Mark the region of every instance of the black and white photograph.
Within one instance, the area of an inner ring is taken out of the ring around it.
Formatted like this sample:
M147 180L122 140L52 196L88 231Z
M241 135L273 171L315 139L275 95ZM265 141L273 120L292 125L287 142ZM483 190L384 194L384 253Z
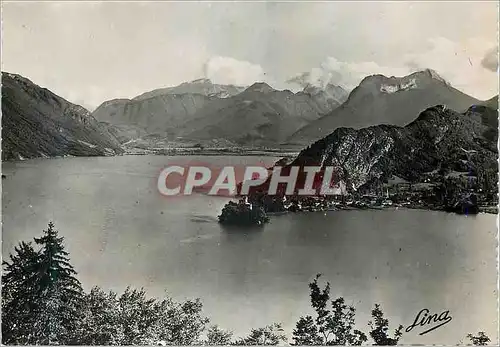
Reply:
M1 345L234 345L436 345L499 345L499 153L498 130L499 58L499 1L55 1L1 0L1 259Z

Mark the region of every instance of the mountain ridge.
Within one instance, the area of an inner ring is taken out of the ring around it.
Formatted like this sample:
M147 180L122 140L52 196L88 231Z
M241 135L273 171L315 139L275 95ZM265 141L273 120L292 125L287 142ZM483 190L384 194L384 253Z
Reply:
M458 111L465 111L469 106L480 103L480 101L454 88L432 70L427 69L422 71L418 71L403 77L387 77L383 75L373 75L365 77L357 87L353 89L343 104L326 115L300 129L289 138L286 143L304 144L325 136L339 127L352 127L357 129L378 124L389 124L403 126L411 122L421 112L427 108L436 105L445 104L449 107Z
M166 94L199 94L207 96L224 97L228 97L236 95L244 90L246 87L232 85L232 84L227 85L221 84L214 84L209 78L201 78L188 82L184 82L176 86L170 87L159 88L143 93L131 99L134 100L142 100Z
M20 75L2 71L2 160L21 160L27 158L49 157L70 155L81 156L97 156L118 154L123 152L116 138L105 129L102 129L96 119L82 106L71 103L47 89L37 85L30 80Z
M142 94L142 98L120 99L105 102L93 112L95 118L125 131L116 135L123 140L131 139L129 135L142 129L148 134L156 134L164 137L164 141L210 142L214 139L239 145L275 145L300 128L340 105L339 99L344 95L332 86L324 90L294 93L288 90L277 90L264 82L257 82L237 93L227 97L191 93L177 94L148 95ZM211 81L203 79L195 83L203 85Z
M352 191L368 190L394 176L410 181L424 180L425 175L445 168L450 171L463 172L467 175L481 176L490 173L498 172L497 158L498 120L496 113L484 106L480 109L473 107L462 113L451 110L443 105L438 105L429 108L419 114L417 118L404 127L392 125L377 125L359 129L340 127L327 136L315 142L303 150L290 164L299 166L312 165L333 166ZM496 182L489 182L489 189L495 189ZM475 153L473 159L469 158L467 153Z
M261 145L268 146L276 145L302 126L321 117L324 113L340 105L333 100L321 93L314 95L302 92L294 93L289 90L277 90L262 82L257 82L239 94L227 99L228 103L222 107L216 108L182 125L180 136L192 139L205 140L215 137L227 139L239 145Z

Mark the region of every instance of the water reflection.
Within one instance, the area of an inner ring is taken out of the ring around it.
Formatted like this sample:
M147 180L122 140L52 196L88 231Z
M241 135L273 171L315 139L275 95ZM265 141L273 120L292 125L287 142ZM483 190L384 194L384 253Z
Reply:
M151 295L161 295L166 291L175 298L202 297L207 314L217 323L240 334L272 322L283 322L286 330L291 332L298 317L309 311L308 282L319 272L332 283L332 296L342 296L357 307L359 328L366 330L370 311L374 303L380 303L391 321L408 325L412 323L417 313L424 307L436 312L449 309L454 321L424 337L413 331L403 335L402 344L423 343L456 344L469 332L484 330L495 340L497 323L496 215L460 216L440 212L409 210L316 212L272 216L270 222L262 227L241 228L219 226L217 218L228 199L200 195L172 200L160 196L155 189L155 175L170 159L163 157L125 157L111 158L77 158L2 164L8 179L3 180L3 253L8 253L17 242L37 236L50 220L54 220L65 240L73 262L86 289L98 284L106 289L122 290L129 285L146 288ZM256 159L242 157L224 158L210 158L223 164ZM267 158L270 165L276 158Z

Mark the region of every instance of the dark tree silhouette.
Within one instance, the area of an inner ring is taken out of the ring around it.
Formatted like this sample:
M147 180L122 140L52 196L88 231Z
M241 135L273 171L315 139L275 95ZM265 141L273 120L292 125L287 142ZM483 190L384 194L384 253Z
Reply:
M33 248L31 243L21 242L14 250L14 254L10 254L10 261L3 261L4 270L2 276L2 343L7 344L29 344L37 341L32 334L32 328L34 325L35 316L31 313L39 311L38 307L39 303L36 296L39 255Z
M209 320L201 315L202 305L198 300L177 303L168 298L161 300L147 297L144 290L134 290L127 288L123 294L119 296L113 292L106 293L95 286L85 298L84 316L81 325L81 344L91 345L190 345L197 343Z
M312 316L306 316L300 318L298 322L296 323L296 327L293 331L293 345L303 345L307 346L314 345L319 345L322 343L322 339L318 335L318 330Z
M240 339L233 343L233 345L277 345L281 342L286 342L287 340L283 330L281 324L277 323L273 323L262 328L252 329L248 337Z
M371 329L370 334L376 345L397 345L398 342L402 335L403 326L400 324L394 333L394 337L392 338L388 336L389 323L388 319L384 318L384 315L381 309L379 304L376 304L371 314L374 320L368 323Z
M84 300L85 304L83 310L83 317L79 326L80 334L80 339L79 343L83 345L118 345L126 338L123 329L120 323L121 317L121 312L117 294L113 292L106 293L98 287L93 287L89 294L85 294Z
M345 304L345 300L341 297L330 302L330 285L327 281L325 288L321 289L318 284L319 273L314 280L309 285L310 290L311 304L317 315L315 321L309 316L303 317L297 322L293 337L295 344L328 345L360 345L368 340L366 335L362 332L354 328L355 322L355 308ZM328 304L331 304L331 309L328 308ZM313 334L316 330L316 335Z
M15 250L16 254L11 257L11 262L4 262L4 273L2 277L3 293L7 299L3 306L4 314L1 327L5 328L2 342L12 344L75 344L76 340L77 323L80 317L83 292L80 283L75 277L76 273L69 262L68 254L64 249L63 238L59 236L51 221L41 238L35 238L35 243L41 247L36 252L29 243L22 243Z
M221 329L216 325L213 325L208 329L207 334L207 340L205 341L205 345L218 346L224 346L231 345L231 342L233 334L232 332Z
M487 344L492 341L490 339L484 332L481 331L477 333L477 335L468 334L467 337L471 342L472 344L477 346L480 345L487 345Z
M35 243L41 246L38 276L38 282L40 293L40 310L37 321L35 323L34 330L40 333L41 343L48 344L61 343L70 344L75 343L76 337L74 335L81 312L83 291L80 283L76 278L76 272L73 267L69 262L69 254L64 249L63 242L64 238L58 236L58 231L54 228L54 224L50 222L47 230L44 230L44 235L40 238L35 238Z

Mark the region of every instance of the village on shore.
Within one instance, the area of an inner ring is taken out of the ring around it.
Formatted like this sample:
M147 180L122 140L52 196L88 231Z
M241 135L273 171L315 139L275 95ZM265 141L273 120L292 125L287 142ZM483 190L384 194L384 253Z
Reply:
M238 203L231 201L225 206L219 218L220 224L245 225L262 225L269 221L269 215L280 214L290 212L308 212L371 209L381 210L391 208L396 210L400 208L433 210L468 215L472 215L480 213L498 213L498 194L494 192L487 192L470 187L461 187L458 180L451 180L439 182L424 182L413 184L401 179L397 178L390 183L381 185L376 189L359 193L349 193L342 189L338 195L308 196L301 196L295 195L291 196L281 195L270 196L263 192L258 192L241 198Z

